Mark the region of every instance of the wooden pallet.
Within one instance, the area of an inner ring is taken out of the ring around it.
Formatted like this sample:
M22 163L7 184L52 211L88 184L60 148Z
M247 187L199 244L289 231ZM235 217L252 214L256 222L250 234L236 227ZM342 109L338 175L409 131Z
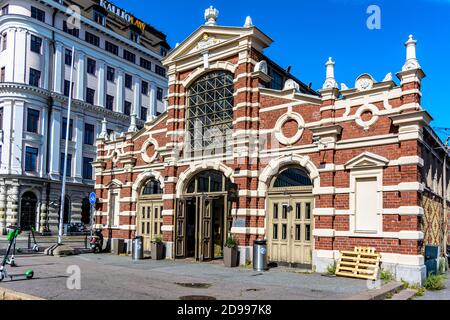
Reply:
M340 251L340 258L336 270L336 275L339 276L363 279L373 280L377 280L379 271L380 259L381 259L380 254L376 252L375 248L361 247L355 247L354 251Z

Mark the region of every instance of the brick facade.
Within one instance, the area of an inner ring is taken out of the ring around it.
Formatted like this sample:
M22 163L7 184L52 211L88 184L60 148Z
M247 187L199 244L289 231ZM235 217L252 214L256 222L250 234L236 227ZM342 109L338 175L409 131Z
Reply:
M397 74L401 84L396 84L390 76L378 83L368 75L359 76L353 89L338 89L327 70L327 81L323 89L317 93L295 79L287 81L284 90L270 89L270 75L265 65L270 69L279 68L263 55L263 49L271 44L271 40L256 27L242 28L229 28L214 26L202 26L167 57L164 63L168 68L169 82L168 111L156 119L150 120L143 130L110 139L104 135L98 139L98 160L95 164L98 202L96 217L97 226L107 229L111 190L120 190L120 225L105 232L109 237L131 239L136 234L136 213L140 191L148 179L154 178L161 182L164 192L164 219L163 235L169 257L174 257L177 204L188 181L202 170L211 169L222 171L238 188L238 199L233 204L232 213L245 221L245 226L234 226L231 230L241 247L241 261L251 260L251 247L254 240L267 237L268 192L271 182L283 167L294 165L305 169L313 180L314 222L313 265L317 271L322 271L337 258L339 250L351 250L356 246L373 246L381 253L384 266L393 270L397 276L417 281L423 280L424 266L423 252L425 239L423 197L425 191L423 169L426 164L422 156L424 147L442 144L427 127L432 118L420 106L422 73L421 67L407 68ZM198 77L214 70L225 70L234 74L233 147L233 156L212 156L208 158L188 159L181 148L185 140L187 100L187 89ZM356 232L355 225L360 213L355 208L355 200L358 196L355 185L361 175L373 175L379 185L376 196L380 199L375 218L380 227L373 233ZM208 41L208 51L199 48L202 41ZM448 219L442 222L442 230L446 229ZM442 160L442 152L433 155ZM289 79L290 75L283 73L284 80Z

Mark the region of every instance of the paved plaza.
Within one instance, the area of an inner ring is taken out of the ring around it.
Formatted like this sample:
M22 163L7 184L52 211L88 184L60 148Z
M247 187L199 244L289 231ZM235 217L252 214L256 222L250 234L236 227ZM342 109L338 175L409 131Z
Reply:
M304 273L289 269L276 268L264 273L260 273L246 268L225 268L220 262L208 263L198 263L190 261L162 261L144 260L134 263L130 257L103 254L99 255L88 254L61 258L39 255L29 255L19 256L17 260L19 267L10 270L17 274L31 268L35 271L35 279L13 281L5 280L0 286L12 290L52 300L88 300L92 299L135 300L178 300L188 296L206 296L221 300L284 300L343 299L367 290L366 281ZM78 266L81 274L80 289L69 290L67 284L74 283L69 276Z

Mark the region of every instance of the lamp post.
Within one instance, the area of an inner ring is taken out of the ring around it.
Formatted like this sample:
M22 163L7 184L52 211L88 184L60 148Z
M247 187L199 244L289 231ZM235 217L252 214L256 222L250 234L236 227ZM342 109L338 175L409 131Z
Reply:
M62 245L63 229L64 212L65 200L66 178L67 170L68 150L69 140L68 138L69 136L71 108L72 102L73 80L74 60L75 50L73 46L72 48L71 66L70 77L69 95L68 102L68 111L66 127L65 151L63 167L64 166L62 181L62 184L60 208L59 226L58 241L58 245Z

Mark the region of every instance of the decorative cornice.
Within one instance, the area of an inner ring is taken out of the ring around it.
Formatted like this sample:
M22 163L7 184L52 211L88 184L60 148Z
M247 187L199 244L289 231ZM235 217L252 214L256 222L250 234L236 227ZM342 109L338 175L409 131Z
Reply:
M55 102L68 103L68 97L45 89L24 84L18 83L13 83L9 82L7 83L0 83L0 94L12 94L16 93L29 95L30 93L38 96L45 99L52 98ZM80 100L72 99L73 105L78 107L84 111L88 111L92 112L96 114L107 116L117 120L126 122L130 121L130 117L124 114L119 113L112 111L100 106L92 105ZM145 122L141 119L137 119L137 125L144 126Z

